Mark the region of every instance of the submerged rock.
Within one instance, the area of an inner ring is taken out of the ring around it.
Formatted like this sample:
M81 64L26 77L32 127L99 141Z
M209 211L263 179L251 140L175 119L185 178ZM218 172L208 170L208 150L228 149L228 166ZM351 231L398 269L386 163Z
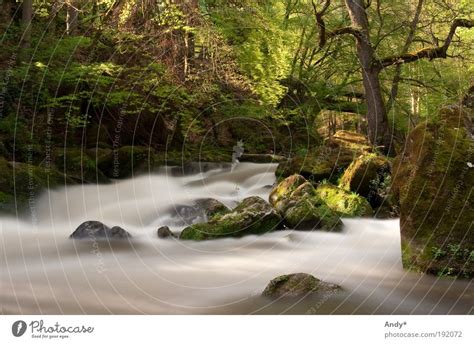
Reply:
M70 236L70 238L75 239L113 239L121 239L130 238L131 236L127 231L122 228L117 226L110 228L104 224L98 221L86 221L81 224Z
M175 237L175 235L170 229L168 226L162 226L157 229L157 236L160 238Z
M272 279L263 292L262 296L278 298L281 297L301 297L313 293L320 293L327 294L336 292L342 289L340 286L333 284L324 282L309 274L303 273L293 273L295 274L283 275Z
M194 202L194 204L188 205L174 205L168 209L172 219L172 224L176 226L185 226L205 222L218 215L223 215L231 211L229 208L219 201L211 198L204 199L200 199Z
M227 237L239 237L251 234L262 234L279 228L281 218L277 212L266 202L261 198L257 196L253 196L245 199L234 209L230 212L222 215L215 215L206 223L195 224L185 228L180 235L180 239L189 240L202 240L215 239Z
M197 207L202 210L208 219L218 215L223 215L231 211L230 210L230 209L221 202L215 199L211 198L208 198L204 199L200 199L195 202Z
M474 162L474 142L471 133L472 113L465 108L453 106L441 109L438 120L422 123L412 130L407 138L405 151L394 160L394 178L392 186L394 197L399 200L401 216L400 221L403 264L405 268L440 275L459 276L472 278L474 271L474 243L470 231L474 222L474 194L472 190L474 183L474 171L472 167Z

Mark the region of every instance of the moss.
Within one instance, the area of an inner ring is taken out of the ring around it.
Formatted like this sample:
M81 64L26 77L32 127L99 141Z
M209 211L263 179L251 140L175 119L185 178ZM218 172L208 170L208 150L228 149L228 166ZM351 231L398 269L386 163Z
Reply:
M339 214L328 207L324 204L322 204L320 199L316 197L304 197L289 207L286 211L284 217L285 221L291 228L303 230L311 230L315 229L329 231L338 231L342 229L342 224Z
M386 187L386 182L390 177L391 165L387 158L386 158L373 153L362 155L352 162L350 166L345 171L341 178L339 186L344 189L349 191L356 192L367 199L373 207L377 207L381 205L385 195L383 193Z
M311 230L315 229L330 230L339 230L342 225L340 218L340 214L336 211L330 209L317 193L312 184L305 180L305 178L299 175L292 175L281 182L274 188L270 194L270 202L279 212L284 218L287 225L291 228L303 230Z
M356 194L347 191L329 183L322 183L316 189L316 195L326 204L328 208L346 217L372 216L373 211L370 205L366 199Z
M342 288L334 284L324 282L311 275L304 273L296 273L292 274L279 276L271 280L261 295L268 297L291 297L304 296L310 293L318 292L332 293Z
M69 177L82 182L91 183L103 183L108 181L108 178L98 169L97 162L98 159L94 156L92 157L82 150L72 148L74 149L58 149L56 152L56 156L55 163L60 170Z
M271 206L258 196L245 198L232 212L222 215L217 215L211 218L207 223L196 224L185 228L180 235L180 239L189 240L202 240L215 239L227 237L240 237L246 235L267 233L278 228L282 219Z
M295 190L301 185L307 182L305 178L297 174L288 177L277 185L275 188L273 188L270 194L269 199L270 204L277 208L282 208L281 203L288 199ZM309 185L309 189L313 186Z
M2 194L1 199L2 203L0 208L5 211L15 211L16 207L22 208L29 202L34 201L44 189L51 188L73 182L72 180L54 169L48 169L28 164L15 162L7 162L4 158L0 158L0 191Z
M99 159L98 164L99 169L109 178L125 178L130 176L134 173L141 171L147 171L155 166L158 159L156 157L153 150L142 146L126 146L112 150L107 154L102 155Z
M333 182L335 182L356 157L365 152L369 152L371 148L364 136L359 134L345 131L339 131L334 135L325 141L324 145L306 152L298 154L290 160L280 163L275 173L279 181L293 174L299 174L314 183L327 179Z
M216 200L211 198L206 198L208 199L201 199L197 201L196 202L197 206L199 206L202 210L203 208L204 213L208 219L212 219L213 217L222 216L230 212L230 209L222 203Z
M410 247L411 259L403 258L405 266L416 266L420 271L436 274L444 271L448 268L451 275L465 276L472 275L473 265L471 261L457 261L453 259L434 259L433 250L449 252L449 245L460 245L469 252L474 250L474 244L466 232L471 226L474 220L473 204L474 196L469 190L474 184L474 174L467 164L474 160L474 144L467 129L460 124L464 123L459 119L453 124L453 111L450 110L448 118L443 117L446 111L442 110L437 123L426 122L419 125L408 135L405 153L396 158L393 170L397 171L392 186L393 193L400 203L401 221L400 219L402 242Z

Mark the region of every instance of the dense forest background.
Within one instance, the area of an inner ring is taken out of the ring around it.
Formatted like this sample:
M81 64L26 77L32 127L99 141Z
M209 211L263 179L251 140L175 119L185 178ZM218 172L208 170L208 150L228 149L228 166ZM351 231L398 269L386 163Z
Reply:
M459 101L468 89L474 73L473 54L472 5L469 1L356 1L367 19L366 29L342 1L279 0L275 1L220 0L168 1L131 0L63 1L32 0L20 2L2 1L1 35L2 97L1 120L2 150L16 160L26 160L25 146L29 144L39 151L48 139L55 145L78 147L145 146L162 151L175 149L187 155L193 154L197 145L206 160L221 160L224 147L226 157L237 140L244 139L246 152L291 154L296 149L304 149L322 139L314 125L318 118L333 132L340 121L345 121L369 136L372 142L383 146L401 144L410 129L426 117L434 116L441 105ZM385 113L369 100L364 78L368 69L373 69L379 83ZM358 26L370 42L371 59L380 65L367 67L359 51L364 43L351 29ZM370 116L380 116L376 128L371 130ZM390 143L383 138L388 132L394 141Z

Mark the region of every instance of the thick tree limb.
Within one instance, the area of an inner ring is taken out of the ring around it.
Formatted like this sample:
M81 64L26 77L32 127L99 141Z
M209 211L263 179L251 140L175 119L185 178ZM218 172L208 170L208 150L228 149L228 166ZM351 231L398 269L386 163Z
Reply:
M326 0L321 11L318 11L317 8L316 3L312 0L312 4L316 20L317 23L320 29L319 34L319 46L321 49L325 45L327 40L326 35L326 27L323 18L324 15L328 9L331 3L331 0Z
M442 46L436 47L425 48L415 52L407 53L396 56L389 57L379 60L375 61L380 68L385 68L389 66L396 65L413 62L423 58L426 58L431 60L437 58L444 58L448 57L447 51L451 43L456 31L458 27L470 28L474 28L474 20L462 19L455 19L452 24L449 32Z
M355 28L351 26L339 28L329 32L327 32L326 26L323 18L329 8L331 4L331 0L325 0L323 7L320 11L318 11L316 3L312 0L312 4L317 24L319 28L319 49L323 48L327 42L327 40L333 38L337 36L348 34L352 35L359 40L363 38L362 32Z

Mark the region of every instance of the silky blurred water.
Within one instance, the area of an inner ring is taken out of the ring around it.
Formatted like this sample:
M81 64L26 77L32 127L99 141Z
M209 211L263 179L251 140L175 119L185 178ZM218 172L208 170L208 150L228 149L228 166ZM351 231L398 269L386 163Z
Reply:
M0 301L2 314L110 314L209 314L289 313L302 314L471 314L473 310L472 281L444 279L404 271L401 266L399 228L398 220L344 219L344 230L340 233L289 231L278 231L264 235L200 242L159 239L155 232L159 226L166 225L178 233L186 223L206 220L193 205L196 200L209 197L217 199L232 207L245 197L258 195L266 199L274 181L275 164L240 163L233 169L222 168L188 176L174 176L168 167L154 173L103 185L74 186L47 192L33 203L29 212L21 215L20 219L1 217L1 258ZM273 301L259 296L269 281L279 275L293 272L310 273L323 280L342 285L343 292L327 296L315 295L299 299ZM68 236L85 220L99 220L110 226L120 225L133 235L131 242L113 243L69 240Z

